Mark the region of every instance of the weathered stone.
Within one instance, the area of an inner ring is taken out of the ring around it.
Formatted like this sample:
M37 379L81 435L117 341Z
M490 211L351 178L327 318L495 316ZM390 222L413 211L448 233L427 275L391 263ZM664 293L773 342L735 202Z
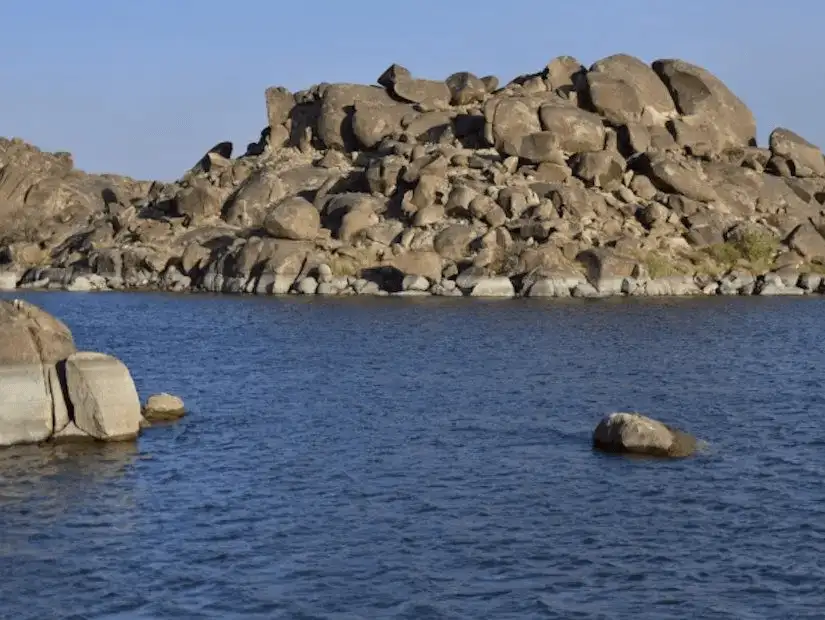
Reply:
M446 83L432 80L418 79L413 78L408 70L400 66L394 64L379 77L378 83L388 89L398 98L411 103L434 105L448 105L451 100L451 92Z
M643 107L637 91L633 86L622 80L616 79L604 73L594 72L588 72L586 76L587 92L587 100L592 110L602 116L615 125L622 125L633 122L641 122Z
M443 267L443 260L438 253L430 251L409 251L393 257L386 262L389 266L393 267L405 275L413 275L425 277L432 281L440 281Z
M575 153L601 150L605 144L605 128L599 116L581 109L555 105L545 105L540 108L539 113L542 128L555 136L558 148L567 153Z
M676 113L675 105L669 91L657 74L649 65L635 57L624 54L617 54L597 61L590 69L590 73L602 74L608 77L625 83L632 87L642 107L650 109L662 117L669 117Z
M796 227L787 240L787 244L791 249L795 250L805 258L809 260L818 259L825 262L825 239L810 222L806 222Z
M403 278L402 285L402 290L407 291L427 291L430 287L431 283L426 277L418 275L407 275Z
M769 137L770 150L776 156L784 158L793 165L793 174L800 177L819 176L825 176L825 158L820 149L792 131L782 128L776 128Z
M664 191L679 194L691 199L703 202L711 202L717 199L717 194L707 180L699 167L690 165L687 161L662 154L640 156L637 164L643 173L649 177L655 185Z
M515 296L515 290L512 282L509 278L502 276L496 277L488 277L480 278L476 284L472 288L470 295L474 297L498 297L511 298Z
M98 439L105 440L120 440L131 439L137 436L141 425L141 407L135 386L129 371L122 362L111 356L100 353L79 352L71 354L66 361L66 379L67 389L74 413L74 422L81 430Z
M560 89L567 87L573 87L577 81L579 76L584 74L586 70L584 66L576 59L570 56L559 56L552 60L547 66L544 72L544 78L551 90Z
M354 150L359 146L353 127L353 115L360 110L359 129L360 137L371 146L378 141L373 142L377 130L367 128L387 121L382 117L384 110L392 117L400 120L400 116L393 116L393 110L397 109L396 103L389 97L384 89L376 87L352 84L334 84L327 88L322 99L318 121L318 134L320 139L327 148L349 150ZM374 124L368 123L371 117Z
M583 152L576 156L573 168L574 174L590 186L613 191L621 185L625 169L625 160L615 151Z
M614 413L601 420L593 433L593 446L605 452L639 454L660 457L686 457L692 455L699 445L696 439L684 432L637 413Z
M595 284L611 279L621 279L632 275L636 262L635 260L620 255L610 248L593 248L582 252L577 255L576 260L583 264L587 272L587 277L590 283Z
M0 271L0 291L7 291L14 290L17 286L17 284L20 279L22 274L16 271Z
M221 190L203 179L194 180L192 185L178 193L175 198L175 203L178 215L188 217L193 219L200 218L220 217L225 196Z
M447 78L446 83L451 95L450 103L453 105L465 105L482 101L485 97L487 93L487 88L483 81L471 73L467 72L460 72L454 74Z
M454 260L459 260L466 257L469 250L468 246L477 236L471 227L463 224L454 224L440 232L434 239L434 248L437 253L443 257Z
M51 365L63 360L76 351L71 332L65 324L36 306L22 300L0 301L0 365Z
M261 168L250 175L228 202L224 217L227 223L238 226L251 227L257 227L262 225L268 209L271 204L280 200L287 194L279 175L275 171L268 168Z
M492 99L485 106L486 129L485 133L492 144L496 149L506 152L505 144L519 145L524 137L541 132L541 125L537 113L520 100L516 99Z
M172 420L178 419L184 416L186 412L184 403L182 399L176 396L166 393L161 393L150 396L143 410L143 416L147 421L152 422Z
M0 446L40 442L48 438L54 429L53 407L50 389L43 365L28 363L0 364L0 388L2 395L0 402Z
M287 121L295 103L295 99L292 93L282 87L271 87L266 89L265 94L268 122L269 126L271 130Z
M274 237L283 239L300 240L312 240L318 235L320 228L320 215L316 207L305 199L298 197L293 197L278 203L269 213L264 220L263 225L267 232Z
M660 77L669 90L679 112L684 115L696 116L704 119L719 130L726 146L746 146L755 144L756 126L753 115L746 105L723 84L717 77L706 70L681 60L666 59L653 62L653 69Z

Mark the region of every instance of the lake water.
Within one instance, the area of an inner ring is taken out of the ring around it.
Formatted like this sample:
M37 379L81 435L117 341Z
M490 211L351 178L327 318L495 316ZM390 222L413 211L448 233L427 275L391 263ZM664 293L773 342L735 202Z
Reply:
M821 618L825 607L825 372L825 299L716 298L692 300L527 301L260 298L147 294L16 293L64 319L81 348L114 353L128 364L143 397L162 390L182 395L192 412L183 422L146 431L137 444L11 449L0 452L0 617L12 619L135 619L266 618L303 619L718 618ZM682 461L652 461L597 454L590 447L591 431L603 413L631 408L684 427L710 443L707 453Z

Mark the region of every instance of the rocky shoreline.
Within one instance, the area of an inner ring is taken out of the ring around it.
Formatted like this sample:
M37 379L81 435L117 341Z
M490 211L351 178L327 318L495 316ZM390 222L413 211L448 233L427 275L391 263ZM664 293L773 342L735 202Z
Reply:
M239 157L230 142L218 143L175 183L140 181L116 175L91 175L75 169L69 153L46 153L22 141L0 139L0 289L151 290L245 294L519 297L573 297L727 295L804 295L825 293L825 159L820 149L786 128L775 128L766 147L757 146L755 118L745 104L709 71L680 60L643 61L620 53L585 67L572 57L557 57L539 72L523 75L500 87L497 79L459 72L443 80L417 79L400 65L391 65L373 85L323 83L295 94L277 86L266 89L267 126Z

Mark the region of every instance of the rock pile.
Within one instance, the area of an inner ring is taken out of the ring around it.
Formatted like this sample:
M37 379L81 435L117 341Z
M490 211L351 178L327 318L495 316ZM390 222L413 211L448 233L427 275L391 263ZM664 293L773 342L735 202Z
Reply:
M71 332L65 324L32 304L20 300L0 301L0 442L1 446L49 441L88 440L116 441L134 439L145 424L134 382L126 366L116 358L100 353L77 351Z
M522 75L501 87L497 79L459 71L443 80L419 79L401 65L391 65L372 85L321 84L295 94L277 86L266 90L267 128L238 158L229 142L217 144L174 184L79 173L66 153L48 154L17 140L0 140L0 287L67 288L73 290L137 289L198 290L232 293L329 295L566 296L731 294L805 294L825 291L825 159L818 148L785 127L774 130L766 147L757 146L755 121L750 109L711 72L681 60L643 61L620 53L585 67L573 57L558 57L537 73Z

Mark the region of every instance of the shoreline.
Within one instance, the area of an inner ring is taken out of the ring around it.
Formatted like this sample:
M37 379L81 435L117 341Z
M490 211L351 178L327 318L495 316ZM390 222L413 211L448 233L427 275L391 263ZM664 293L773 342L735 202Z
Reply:
M175 293L267 297L310 297L333 298L349 297L428 298L523 299L595 299L658 298L671 299L725 297L816 297L825 295L825 275L804 272L780 275L773 272L754 276L748 273L733 273L720 278L680 276L657 278L608 278L595 282L573 277L517 278L502 276L459 277L455 280L445 279L434 282L422 276L406 276L392 287L383 287L377 281L352 276L308 275L301 277L270 276L266 274L245 280L218 277L200 279L187 285L183 282L167 283L162 282L126 283L94 274L65 274L61 280L42 277L43 271L30 270L21 275L10 272L0 272L0 292L12 293L18 291Z

